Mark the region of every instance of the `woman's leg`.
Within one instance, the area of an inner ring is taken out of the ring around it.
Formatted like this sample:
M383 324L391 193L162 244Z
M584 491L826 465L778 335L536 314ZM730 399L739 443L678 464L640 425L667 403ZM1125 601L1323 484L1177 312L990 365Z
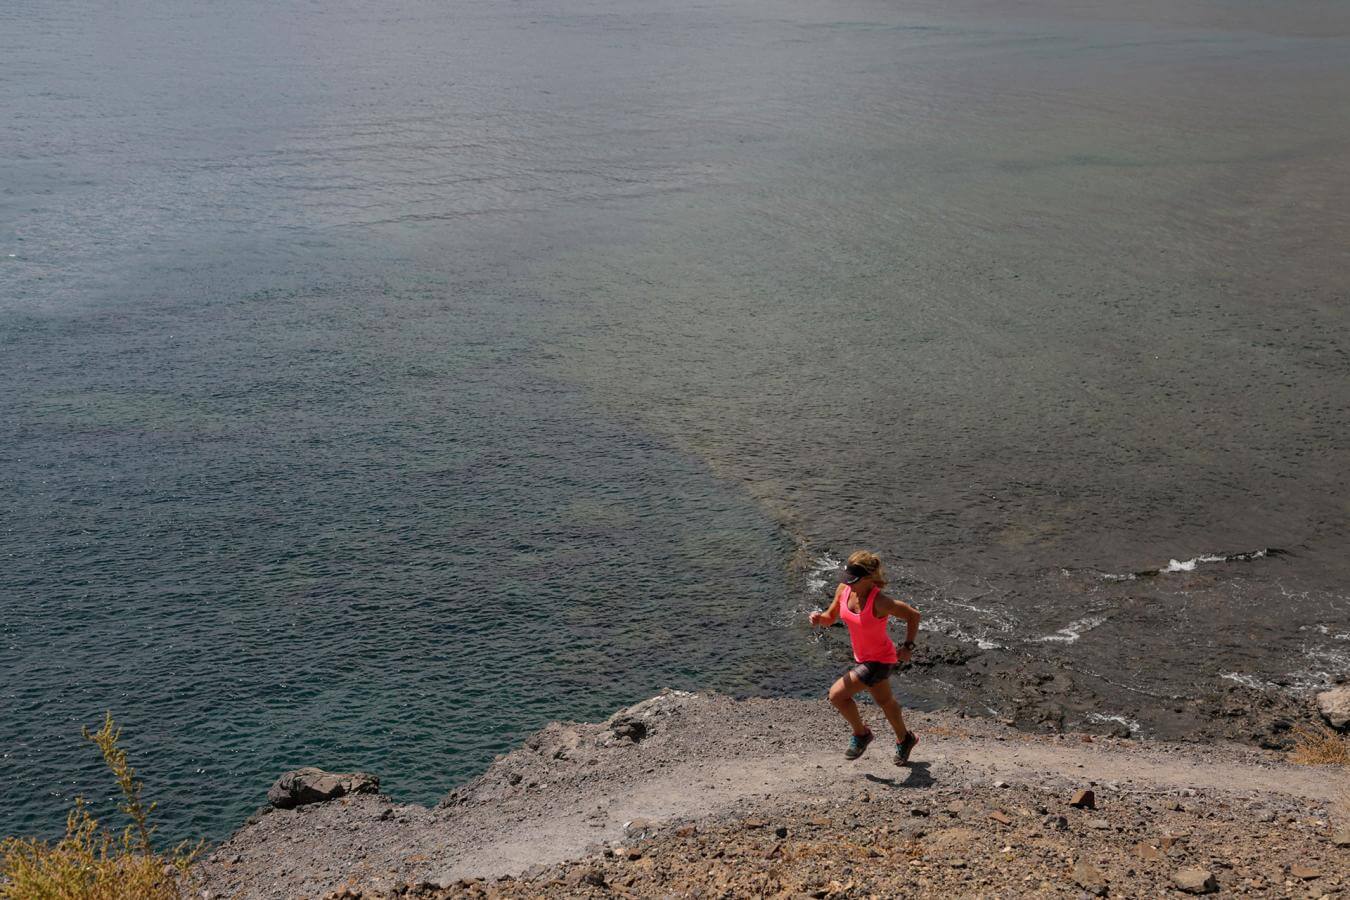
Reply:
M908 731L902 715L901 706L893 696L888 679L883 679L867 688L877 704L882 709L896 736L897 743L903 741Z
M829 692L829 701L851 725L855 735L868 734L868 730L862 719L853 695L864 689L865 686L853 671L849 671L833 684Z

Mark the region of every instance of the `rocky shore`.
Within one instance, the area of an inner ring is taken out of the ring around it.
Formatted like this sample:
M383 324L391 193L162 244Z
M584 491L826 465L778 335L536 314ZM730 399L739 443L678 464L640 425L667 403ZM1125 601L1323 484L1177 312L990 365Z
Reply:
M1111 673L1089 672L1068 654L1068 645L1047 645L1037 654L985 649L936 633L927 633L914 659L906 686L923 692L935 684L944 688L937 704L972 715L990 716L1024 731L1048 733L1069 731L1125 737L1146 735L1166 740L1246 742L1267 749L1290 749L1293 745L1292 727L1319 718L1312 692L1285 684L1215 677L1200 678L1178 693L1160 692L1161 686L1139 678L1137 672L1123 680Z
M1174 744L1079 734L1039 735L956 714L910 714L921 740L909 767L895 767L883 739L856 763L841 758L846 731L826 703L667 693L622 711L603 724L551 724L432 808L394 802L375 793L368 779L349 780L334 800L260 812L203 863L194 893L214 898L334 897L741 896L1131 896L1215 892L1284 897L1350 896L1350 768L1294 766L1279 752L1231 744ZM284 803L303 790L292 778Z

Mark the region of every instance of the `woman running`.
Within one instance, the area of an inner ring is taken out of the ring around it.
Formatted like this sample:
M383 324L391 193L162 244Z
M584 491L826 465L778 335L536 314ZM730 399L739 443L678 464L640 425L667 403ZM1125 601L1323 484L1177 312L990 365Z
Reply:
M857 664L834 683L829 692L829 700L853 728L853 736L845 753L846 759L853 760L861 756L873 739L873 734L863 722L853 695L864 689L869 691L893 728L896 738L894 763L905 766L918 739L905 725L900 705L892 695L888 678L898 663L910 661L920 619L920 613L911 606L880 593L887 582L881 559L871 552L859 551L850 555L840 575L841 583L828 610L811 612L811 625L828 626L842 618L847 626ZM889 615L906 621L906 639L898 650L886 631Z

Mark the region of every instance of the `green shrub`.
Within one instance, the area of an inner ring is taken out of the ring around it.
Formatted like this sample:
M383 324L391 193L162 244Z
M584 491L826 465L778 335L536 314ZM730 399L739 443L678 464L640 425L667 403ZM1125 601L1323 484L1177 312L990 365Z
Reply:
M142 785L118 743L120 732L109 712L102 727L97 732L84 731L84 736L97 746L117 782L123 800L119 808L131 821L118 835L108 830L91 815L81 797L67 816L66 834L54 844L32 838L6 838L0 841L0 900L159 900L176 900L190 875L190 868L203 846L180 844L166 854L156 853L153 846L154 827L148 823L156 804L145 805L141 798Z

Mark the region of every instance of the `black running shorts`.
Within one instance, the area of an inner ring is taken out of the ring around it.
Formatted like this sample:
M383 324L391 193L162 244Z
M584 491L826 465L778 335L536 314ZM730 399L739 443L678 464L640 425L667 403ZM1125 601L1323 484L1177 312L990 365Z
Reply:
M853 667L850 671L855 674L865 686L871 687L888 678L896 668L895 664L879 662L862 662Z

